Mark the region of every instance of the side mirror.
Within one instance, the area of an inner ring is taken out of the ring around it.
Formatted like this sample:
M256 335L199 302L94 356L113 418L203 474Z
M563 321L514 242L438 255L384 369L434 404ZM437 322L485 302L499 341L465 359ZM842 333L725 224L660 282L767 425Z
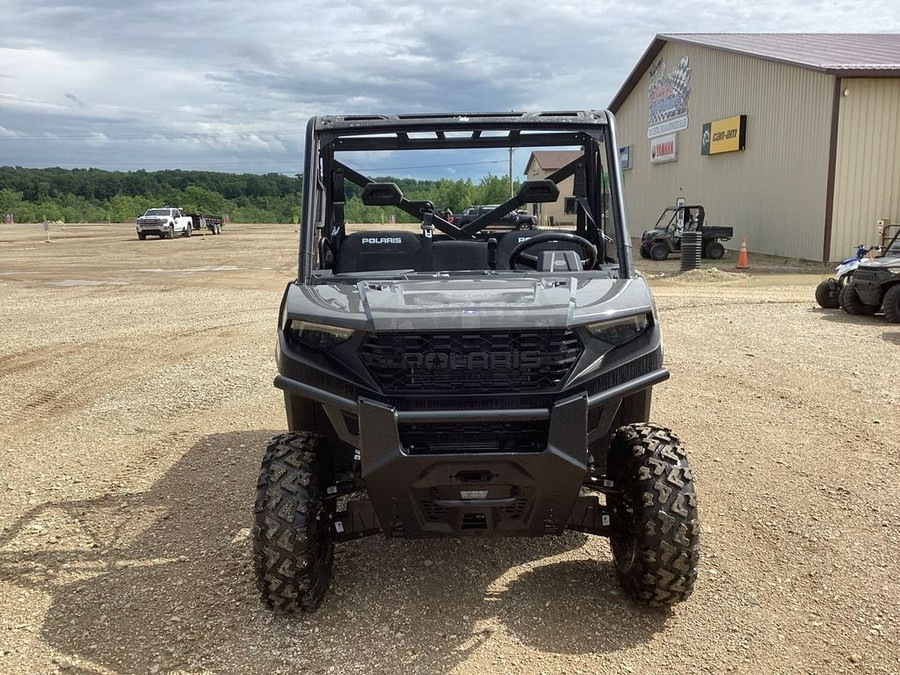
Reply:
M373 183L365 185L361 197L363 204L370 206L398 206L402 203L403 197L401 190L395 183Z
M535 203L556 202L559 196L559 187L551 180L543 179L524 182L517 193L518 200L522 203Z

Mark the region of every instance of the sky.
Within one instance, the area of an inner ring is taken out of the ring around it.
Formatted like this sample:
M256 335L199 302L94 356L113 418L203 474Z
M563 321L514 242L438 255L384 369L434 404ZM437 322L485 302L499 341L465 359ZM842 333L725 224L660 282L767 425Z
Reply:
M0 166L88 168L129 171L180 168L241 173L300 172L306 119L316 114L454 112L606 108L656 34L684 32L899 32L895 0L817 2L808 0L706 1L702 3L588 0L390 1L248 0L0 0ZM440 177L440 168L431 167L427 177ZM502 165L491 172L506 174Z

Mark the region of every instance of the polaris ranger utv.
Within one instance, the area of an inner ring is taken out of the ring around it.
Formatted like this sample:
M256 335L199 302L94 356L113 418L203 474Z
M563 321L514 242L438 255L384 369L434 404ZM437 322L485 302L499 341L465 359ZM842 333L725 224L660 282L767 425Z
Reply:
M667 259L670 254L681 252L682 234L686 231L700 231L702 236L701 253L703 258L720 259L725 255L725 247L719 240L729 241L733 235L733 228L721 226L709 226L705 224L705 208L700 205L690 205L665 208L653 228L643 232L639 250L641 257L658 261Z
M255 574L264 605L283 612L316 610L330 585L335 544L377 533L389 537L529 536L560 535L568 529L609 537L619 580L635 601L670 605L690 596L698 570L699 528L693 481L683 446L671 430L648 423L652 386L667 379L656 308L645 280L634 271L626 224L613 115L600 111L577 112L315 117L307 125L298 276L285 287L277 330L277 387L283 390L289 431L270 440L258 480L253 533ZM366 175L390 166L493 164L511 148L575 148L579 156L542 179L526 181L510 199L461 227L443 219L427 196L405 197L395 183L378 182ZM570 228L491 232L496 217L528 204L560 202L567 197L577 205L577 223ZM412 224L373 229L346 222L345 205L351 194Z

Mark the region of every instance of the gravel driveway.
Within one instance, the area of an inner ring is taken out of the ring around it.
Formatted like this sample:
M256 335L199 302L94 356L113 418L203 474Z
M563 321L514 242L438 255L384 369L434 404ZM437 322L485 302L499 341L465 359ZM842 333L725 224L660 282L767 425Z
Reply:
M734 274L734 253L710 269L673 276L679 262L637 262L653 278L672 378L654 391L653 420L676 429L685 443L694 469L703 530L701 572L693 597L673 609L651 610L633 605L619 590L606 541L577 534L530 540L363 540L338 547L333 588L318 614L277 617L260 606L253 581L249 532L256 476L266 439L285 427L282 398L274 387L274 329L282 288L295 272L297 234L291 226L230 226L224 235L138 242L128 225L57 227L47 244L41 226L0 225L0 656L1 673L663 673L900 673L900 481L899 327L879 317L854 317L815 306L812 291L823 276L822 265L784 266L784 271L814 273L789 278L754 274Z

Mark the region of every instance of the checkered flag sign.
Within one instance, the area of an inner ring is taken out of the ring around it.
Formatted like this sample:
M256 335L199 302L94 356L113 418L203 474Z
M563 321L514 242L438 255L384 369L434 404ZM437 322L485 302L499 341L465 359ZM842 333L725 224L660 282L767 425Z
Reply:
M673 81L673 85L677 92L682 95L685 99L689 96L690 90L690 84L691 70L689 66L689 57L683 57L677 66L673 68L671 76Z
M653 71L648 92L649 98L649 125L686 115L688 110L687 103L690 93L690 84L691 70L689 64L689 57L683 57L670 73L666 73L666 65L664 61L660 62Z

